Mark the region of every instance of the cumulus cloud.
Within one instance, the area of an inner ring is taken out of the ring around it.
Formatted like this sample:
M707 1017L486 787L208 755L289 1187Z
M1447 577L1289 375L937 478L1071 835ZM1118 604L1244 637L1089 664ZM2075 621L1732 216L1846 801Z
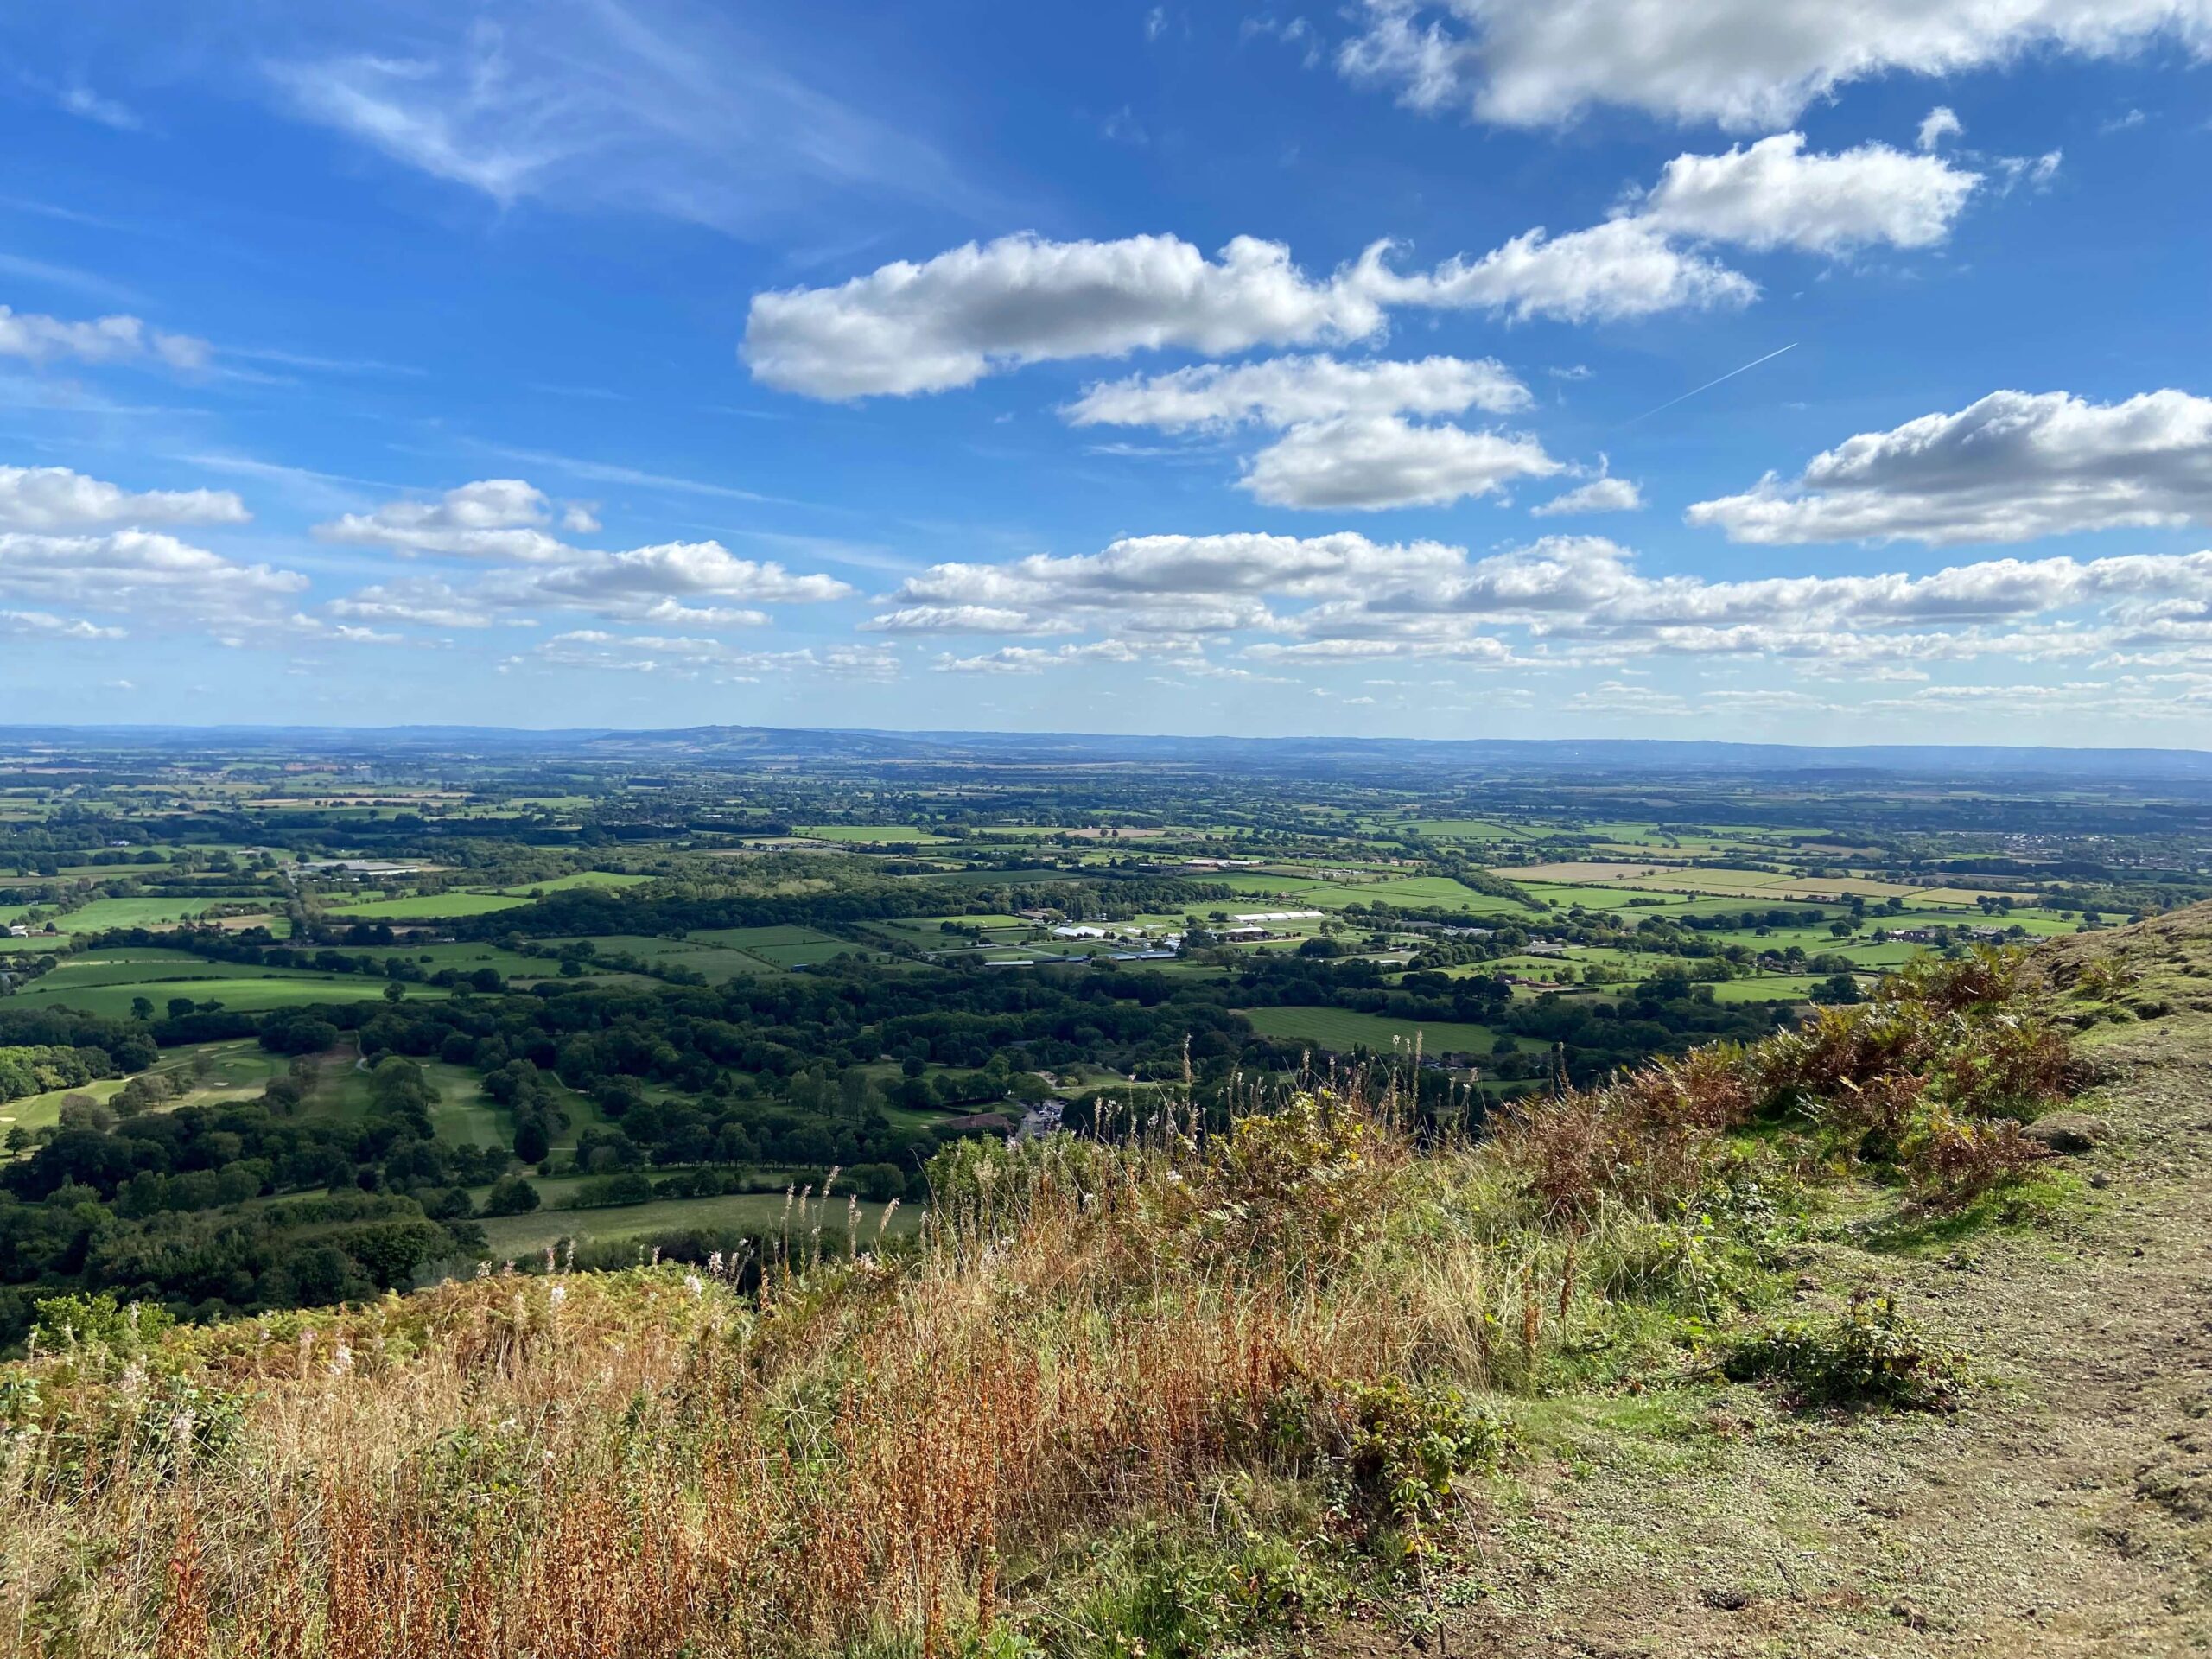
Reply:
M1922 416L1886 432L1861 434L1816 456L1794 481L1769 475L1750 492L1694 504L1687 516L1693 524L1719 526L1734 541L1766 544L1854 540L1914 540L1934 545L2014 542L2066 531L2212 522L2212 400L2165 389L2110 404L2096 404L2066 392L1996 391L1960 411Z
M1528 408L1534 400L1525 384L1497 360L1434 356L1417 360L1344 362L1327 354L1279 358L1233 366L1207 365L1091 385L1063 412L1073 424L1144 425L1168 431L1228 428L1245 423L1279 427L1352 415L1447 415L1474 408L1501 414Z
M24 467L0 465L0 529L41 531L72 531L124 524L221 525L246 523L251 517L238 495L231 492L203 489L134 493L60 467Z
M1536 517L1578 515L1641 510L1645 504L1638 486L1632 480L1602 475L1529 510Z
M1913 155L1876 143L1834 154L1806 154L1804 135L1789 131L1717 155L1682 155L1669 162L1640 209L1641 220L1662 231L1764 251L1784 245L1825 254L1875 244L1916 249L1942 242L1981 178L1930 154Z
M632 624L710 628L763 626L772 619L759 605L820 602L853 596L854 588L830 575L792 572L778 562L741 559L717 541L664 543L613 552L575 547L552 533L556 508L544 493L522 480L474 480L432 499L395 502L316 526L315 534L327 541L385 548L407 557L434 556L496 562L500 567L462 590L439 578L378 585L332 604L331 613L357 621L414 621L434 626L482 626L495 614L510 617L541 609L577 611ZM598 529L598 518L587 508L571 505L557 514L563 530Z
M1560 124L1596 105L1622 105L1687 122L1711 121L1737 130L1780 127L1847 83L1886 73L1944 75L2005 63L2034 48L2107 57L2139 51L2166 37L2200 58L2212 49L2212 4L2206 0L1867 0L1847 6L1832 0L1707 0L1697 5L1647 3L1647 0L1587 0L1568 6L1541 0L1366 0L1361 30L1340 49L1338 67L1351 79L1393 90L1402 103L1423 111L1460 106L1485 122L1522 126Z
M1202 668L1208 666L1194 655L1196 647L1187 642L1130 642L1114 638L1082 645L1068 645L1050 650L1031 647L1006 647L991 652L963 658L946 653L931 664L933 671L962 675L1037 674L1052 668L1092 661L1127 664L1149 660L1165 653L1173 658L1189 658L1189 662L1177 662L1179 667Z
M1423 425L1382 414L1294 425L1280 441L1254 456L1239 484L1263 504L1301 508L1378 509L1417 505L1446 505L1465 497L1486 495L1521 478L1554 475L1564 469L1532 438L1466 430L1449 424Z
M551 505L543 492L520 480L496 479L474 481L448 491L433 501L408 500L388 503L367 513L351 513L314 528L316 537L333 543L383 547L406 556L429 554L524 561L554 560L568 556L573 552L545 527L552 522Z
M1429 270L1397 270L1388 239L1325 277L1308 276L1284 245L1240 236L1212 259L1176 236L1141 235L1115 241L1054 242L1027 233L958 247L923 262L899 260L836 286L763 292L753 298L740 354L757 379L827 400L941 391L1025 364L1175 348L1217 358L1262 347L1350 342L1379 336L1393 308L1479 309L1523 321L1605 321L1743 304L1757 296L1757 285L1698 245L1716 243L1832 253L1874 244L1918 248L1941 241L1981 178L1938 158L1870 143L1832 156L1807 152L1802 134L1782 133L1717 156L1678 156L1648 196L1599 224L1556 235L1534 227L1478 257L1456 256ZM1315 418L1295 411L1317 401L1344 412L1504 406L1520 384L1491 364L1347 365L1320 355L1094 386L1070 411L1075 419L1180 426Z
M447 582L435 577L410 577L372 586L329 602L325 607L331 615L357 622L385 622L437 628L480 629L492 626L498 619L492 607L476 596L458 591Z
M1019 632L1017 616L1046 628L1096 630L1104 639L1051 647L1015 644L972 657L947 653L945 672L1020 673L1128 650L1191 652L1211 636L1242 632L1247 658L1289 664L1438 659L1479 667L1567 668L1663 656L1905 666L1999 656L2050 662L2120 651L2212 654L2212 552L2090 560L1996 558L1923 573L1782 576L1731 582L1643 573L1633 551L1603 537L1555 536L1481 556L1442 543L1389 543L1344 531L1310 538L1254 535L1130 537L1089 556L1035 556L999 565L945 564L916 575L893 598L909 607L988 606L995 632Z
M205 340L154 329L135 315L116 315L85 321L67 321L41 314L18 312L0 304L0 357L15 357L39 364L54 360L75 360L94 365L157 363L184 370L203 369L212 359L212 349Z
M1539 226L1471 261L1456 257L1429 272L1400 275L1373 258L1362 264L1363 287L1389 304L1498 311L1522 322L1540 318L1578 323L1634 319L1675 310L1707 309L1748 303L1758 290L1749 278L1671 239L1666 232L1633 218L1624 217L1554 238Z
M1309 599L1351 595L1370 582L1440 577L1455 569L1464 555L1441 543L1382 544L1351 532L1308 538L1249 533L1207 536L1163 535L1123 538L1097 554L1062 556L1036 554L1003 565L948 562L912 576L891 597L900 607L978 605L1048 620L1056 627L1071 617L1089 621L1110 618L1120 633L1202 634L1271 623L1264 596Z
M959 247L925 262L898 261L834 288L764 292L753 300L741 355L760 381L824 399L934 391L969 385L1000 368L1052 359L1123 355L1134 350L1176 346L1217 356L1260 346L1357 340L1380 331L1382 314L1356 283L1342 276L1314 282L1295 268L1285 246L1245 236L1232 239L1212 261L1175 236L1143 235L1113 242L1054 243L1027 233Z
M305 575L262 564L242 564L161 532L129 528L100 534L58 535L0 531L0 599L27 601L35 606L117 616L130 622L173 621L232 629L285 622L288 605L309 585Z
M980 604L929 604L906 607L874 616L860 625L863 631L915 634L1018 634L1031 636L1077 631L1075 624L1057 619L1033 615L1020 609Z
M0 610L0 635L74 641L112 640L125 637L125 631L118 627L99 626L80 619L67 618L45 612Z
M486 580L480 591L514 607L550 607L587 610L603 616L644 622L747 626L764 626L771 619L758 609L730 607L766 603L809 603L848 597L855 592L848 584L827 575L792 574L779 563L737 558L718 542L668 543L593 556L548 568L514 572Z
M1092 386L1064 413L1077 424L1147 424L1173 432L1254 424L1287 429L1286 435L1250 459L1240 485L1268 505L1305 508L1380 508L1436 503L1487 493L1519 477L1544 475L1560 469L1533 439L1467 431L1449 423L1415 424L1400 414L1453 414L1476 405L1496 412L1522 408L1534 402L1525 385L1493 360L1432 357L1420 361L1346 363L1325 355L1279 359L1232 367L1205 365Z

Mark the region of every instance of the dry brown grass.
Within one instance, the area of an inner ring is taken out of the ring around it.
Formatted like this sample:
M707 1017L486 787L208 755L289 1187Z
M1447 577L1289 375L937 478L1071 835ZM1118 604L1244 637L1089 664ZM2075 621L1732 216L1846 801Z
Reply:
M480 1278L335 1314L285 1315L54 1352L0 1370L0 1651L47 1656L612 1659L836 1652L950 1654L991 1627L1051 1560L1139 1516L1187 1510L1224 1474L1284 1475L1283 1413L1297 1402L1396 1400L1399 1383L1522 1389L1611 1294L1705 1283L1711 1267L1676 1222L1732 1136L1777 1096L1917 1102L1893 1081L1937 1020L1895 1002L1822 1020L1780 1052L1713 1048L1587 1092L1527 1104L1484 1145L1418 1147L1388 1088L1311 1095L1210 1138L1171 1120L1120 1146L1059 1138L1014 1151L969 1144L938 1167L941 1197L918 1247L889 1256L767 1266L754 1291L681 1269ZM1928 1143L1929 1180L1946 1193L2002 1177L2018 1136L1961 1116Z

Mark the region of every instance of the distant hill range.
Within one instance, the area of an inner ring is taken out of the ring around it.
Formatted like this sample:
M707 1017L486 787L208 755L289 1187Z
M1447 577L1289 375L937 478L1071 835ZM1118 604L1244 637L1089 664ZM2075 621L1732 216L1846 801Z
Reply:
M2212 785L2212 751L2161 748L2075 748L1986 745L1802 746L1739 742L1592 739L1512 741L1330 737L1238 738L1089 734L814 729L715 725L650 731L592 728L543 730L465 726L371 728L0 726L0 769L33 760L214 751L364 760L380 755L513 758L533 755L664 764L819 765L824 763L1176 767L1198 772L1344 776L1408 772L1541 775L1599 772L1618 775L1799 775L1809 781L1876 775Z

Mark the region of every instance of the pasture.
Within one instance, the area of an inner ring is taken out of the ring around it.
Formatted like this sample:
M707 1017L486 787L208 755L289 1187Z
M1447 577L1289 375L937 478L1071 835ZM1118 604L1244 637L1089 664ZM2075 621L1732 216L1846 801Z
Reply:
M1326 1007L1257 1007L1238 1010L1261 1033L1283 1041L1312 1043L1317 1048L1342 1054L1362 1049L1385 1054L1392 1052L1394 1041L1408 1049L1418 1035L1424 1052L1429 1055L1464 1052L1488 1055L1494 1050L1499 1033L1483 1025L1456 1022L1420 1022ZM1532 1039L1516 1039L1515 1046L1524 1050L1541 1049L1542 1045Z

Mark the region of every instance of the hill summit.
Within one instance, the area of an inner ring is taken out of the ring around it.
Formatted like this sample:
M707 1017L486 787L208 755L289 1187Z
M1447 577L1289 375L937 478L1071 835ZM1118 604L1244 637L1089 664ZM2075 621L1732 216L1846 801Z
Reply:
M1522 1102L1474 1141L1424 1139L1393 1066L1325 1078L1211 1123L1192 1110L1011 1145L963 1141L931 1166L931 1215L916 1238L842 1230L843 1193L794 1194L766 1258L576 1274L554 1258L341 1310L183 1328L97 1296L47 1301L30 1357L0 1369L0 1621L15 1651L60 1655L1192 1654L1413 1643L1508 1654L2178 1653L2212 1633L2201 1588L2212 1503L2212 1347L2203 1319L2212 1135L2202 1085L2212 1055L2212 906L2015 954L1983 951L1892 975L1869 1004L1820 1010L1796 1030Z

